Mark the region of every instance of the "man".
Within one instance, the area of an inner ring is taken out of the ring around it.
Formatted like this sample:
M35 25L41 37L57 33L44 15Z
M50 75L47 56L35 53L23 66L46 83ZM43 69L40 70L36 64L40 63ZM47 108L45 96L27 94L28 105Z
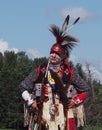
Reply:
M73 107L77 107L78 106L85 101L88 96L89 88L87 84L82 80L78 74L69 64L67 60L68 59L70 55L70 51L71 51L75 44L74 42L78 42L79 40L71 36L66 34L67 27L69 20L69 15L68 15L65 20L61 30L60 28L55 25L51 26L50 30L54 35L56 38L56 43L52 46L50 50L50 54L47 67L46 65L40 65L37 70L34 69L28 76L25 80L21 82L20 87L21 93L22 91L22 96L25 101L26 104L33 110L34 122L34 130L76 130L76 127L72 110ZM75 86L76 92L77 90L77 95L74 97L69 97L68 94L68 87L71 85ZM72 26L74 26L79 19L79 17L73 24Z

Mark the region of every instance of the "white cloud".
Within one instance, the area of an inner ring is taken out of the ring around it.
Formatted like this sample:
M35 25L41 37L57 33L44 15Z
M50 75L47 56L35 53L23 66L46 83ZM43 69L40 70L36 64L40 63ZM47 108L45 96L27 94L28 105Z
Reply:
M102 61L101 61L97 63L97 65L101 73L102 73Z
M16 54L18 51L18 49L16 48L9 48L8 46L8 42L7 42L2 39L0 39L0 51L3 55L5 51L14 51Z
M40 53L40 52L34 49L29 49L26 51L28 56L32 59L36 58L43 57Z
M16 53L20 51L16 48L9 48L8 43L8 42L2 39L0 39L0 51L3 55L5 51L14 51ZM42 56L39 51L38 51L34 49L27 49L29 50L25 51L30 58L32 59L42 57Z
M70 15L72 20L74 20L78 17L82 18L79 20L81 21L90 20L95 18L96 16L92 13L88 11L81 7L74 7L70 8L66 8L61 10L61 14L64 18L65 17L69 14Z
M18 51L18 49L16 48L10 48L12 49L8 49L8 51L14 51L16 54Z
M102 62L100 61L94 62L96 61L91 61L91 63L89 62L87 62L89 65L90 72L92 76L93 81L94 79L98 81L100 81L101 85L102 83ZM84 61L82 60L76 59L78 58L74 55L70 55L69 61L70 59L76 66L77 63L81 63L82 65L82 67L87 76L88 76L88 72L86 66L85 59Z
M8 48L8 43L5 41L1 39L0 40L0 52L4 53L4 50L5 52Z
M73 62L75 64L78 62L77 57L74 55L70 55L70 56L69 60Z
M101 85L102 83L102 74L99 70L98 72L98 69L93 66L89 65L90 72L92 77L92 79L94 79L98 81L100 81ZM87 68L84 64L83 69L86 73L87 75L88 73Z

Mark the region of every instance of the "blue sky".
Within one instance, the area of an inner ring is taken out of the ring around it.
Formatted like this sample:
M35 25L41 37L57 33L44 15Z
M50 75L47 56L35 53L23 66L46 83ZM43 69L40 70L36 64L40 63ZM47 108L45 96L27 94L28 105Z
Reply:
M78 46L72 51L71 56L74 60L82 62L87 62L85 61L92 63L96 66L100 66L98 68L102 73L102 18L102 0L92 1L94 0L50 0L52 1L45 0L41 1L41 0L0 0L0 51L3 52L6 50L25 51L31 56L34 57L44 56L48 57L50 48L55 41L54 37L48 29L51 24L55 24L61 27L63 23L65 17L69 14L71 18L70 21L69 25L71 25L74 20L78 17L80 17L80 21L77 24L69 33L69 34L78 38L79 38L80 42Z

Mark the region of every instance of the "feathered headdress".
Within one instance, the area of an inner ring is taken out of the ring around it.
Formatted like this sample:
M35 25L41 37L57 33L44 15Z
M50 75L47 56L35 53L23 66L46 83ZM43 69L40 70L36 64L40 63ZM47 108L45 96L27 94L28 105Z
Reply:
M68 35L66 31L67 31L67 27L69 23L70 16L68 15L65 20L63 24L61 30L58 26L54 25L51 25L49 30L52 32L56 39L56 43L51 47L51 52L55 51L56 52L62 55L63 53L64 58L70 57L69 56L69 55L71 51L76 44L75 42L79 42L80 41L76 38L70 35ZM68 31L71 30L78 21L80 18L81 17L78 17L69 28Z

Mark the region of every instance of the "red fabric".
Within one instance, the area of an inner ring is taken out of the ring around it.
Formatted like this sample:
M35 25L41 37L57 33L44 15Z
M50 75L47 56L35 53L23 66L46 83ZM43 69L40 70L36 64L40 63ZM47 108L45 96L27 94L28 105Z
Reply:
M33 130L31 125L30 127L29 125L28 130Z
M51 49L51 51L52 51L56 52L60 54L63 53L63 50L57 46L53 46Z
M60 39L60 41L57 35L56 38L56 42L57 44L61 44L63 41L63 39Z
M74 101L76 105L77 106L85 100L86 100L86 92L81 92L83 93L79 94L73 98Z
M46 85L45 90L45 95L48 95L48 85Z
M29 105L28 104L28 102L30 101L26 100L25 99L25 104Z
M56 37L56 43L58 43L58 37Z
M68 112L66 113L67 121L67 130L76 130L77 129L76 125L75 120L74 118L68 118Z
M64 73L68 74L69 72L70 76L70 81L72 81L73 75L73 69L69 64L67 59L64 59L64 64L65 62L64 66L62 64L61 68L62 67L63 70L64 69ZM63 68L63 67L65 66L65 68Z
M37 70L36 81L38 79L40 72L41 66L39 65Z
M73 71L72 67L69 67L70 77L71 82L72 80L73 75Z
M67 130L76 130L76 126L74 118L69 118L68 121L68 126Z

